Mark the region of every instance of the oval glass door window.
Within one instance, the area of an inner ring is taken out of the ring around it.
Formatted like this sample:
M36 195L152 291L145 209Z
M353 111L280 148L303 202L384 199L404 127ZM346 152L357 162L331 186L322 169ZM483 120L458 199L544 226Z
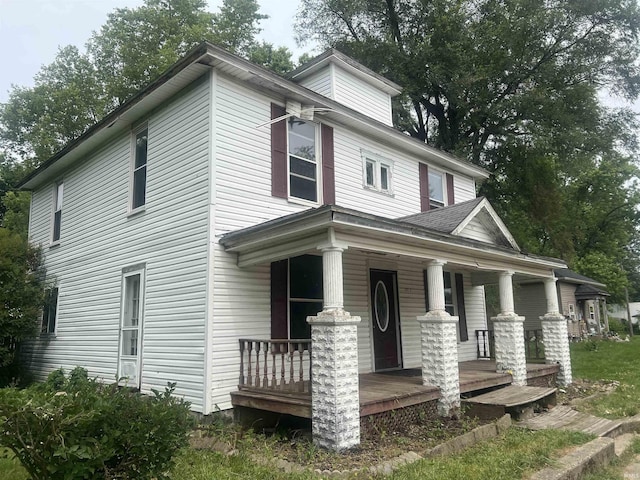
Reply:
M389 299L386 286L382 281L378 281L375 290L375 315L377 324L381 332L385 332L389 325Z

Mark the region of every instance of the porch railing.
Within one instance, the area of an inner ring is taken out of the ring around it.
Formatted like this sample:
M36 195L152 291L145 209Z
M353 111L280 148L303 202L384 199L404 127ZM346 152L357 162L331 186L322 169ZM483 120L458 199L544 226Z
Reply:
M240 355L240 371L238 389L243 390L266 391L276 394L295 394L310 395L311 363L311 339L305 339L239 339Z
M527 359L532 361L537 360L544 360L544 348L542 338L542 329L525 330L525 355ZM495 343L493 330L475 330L477 349L477 359L495 359Z

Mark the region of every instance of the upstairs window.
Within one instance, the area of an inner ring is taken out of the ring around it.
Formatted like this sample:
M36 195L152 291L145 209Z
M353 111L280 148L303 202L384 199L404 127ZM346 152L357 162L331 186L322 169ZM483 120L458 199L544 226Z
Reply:
M363 183L366 188L378 191L383 193L392 194L392 162L378 155L362 151L363 163Z
M315 124L298 119L291 116L287 122L288 126L289 190L289 196L313 202L318 202L318 163L317 140L317 129Z
M430 168L428 174L429 196L430 209L439 208L445 206L445 197L446 187L444 181L445 181L445 177L442 172L436 171Z
M45 292L45 303L43 308L43 312L41 328L41 334L51 334L55 333L57 316L58 298L58 288L56 287L50 289Z
M54 215L53 230L52 241L57 243L60 239L61 227L61 217L62 213L63 197L64 185L62 181L56 184L55 194L54 209Z
M133 158L131 188L132 193L131 202L131 211L146 205L146 199L147 156L148 130L146 126L135 132L133 138Z

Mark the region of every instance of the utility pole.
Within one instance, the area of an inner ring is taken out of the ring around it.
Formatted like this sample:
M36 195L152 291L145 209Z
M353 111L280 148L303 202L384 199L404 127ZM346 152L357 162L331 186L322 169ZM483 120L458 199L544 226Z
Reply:
M627 311L627 316L629 327L629 333L630 337L633 337L633 327L630 309L629 302L628 290L626 286L625 287L625 296Z

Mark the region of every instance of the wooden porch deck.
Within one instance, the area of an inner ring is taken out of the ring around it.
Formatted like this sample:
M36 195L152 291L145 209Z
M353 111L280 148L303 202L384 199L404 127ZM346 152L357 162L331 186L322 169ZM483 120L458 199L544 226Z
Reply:
M421 372L419 368L386 372L359 374L360 412L361 417L422 403L441 398L438 387L422 385ZM311 399L310 395L268 391L261 392L254 389L244 389L231 393L233 407L241 406L307 418L311 418ZM513 381L509 373L497 373L495 361L477 360L459 363L460 384L461 394L466 396L491 388L509 385ZM558 372L558 365L527 364L528 378L530 379Z

